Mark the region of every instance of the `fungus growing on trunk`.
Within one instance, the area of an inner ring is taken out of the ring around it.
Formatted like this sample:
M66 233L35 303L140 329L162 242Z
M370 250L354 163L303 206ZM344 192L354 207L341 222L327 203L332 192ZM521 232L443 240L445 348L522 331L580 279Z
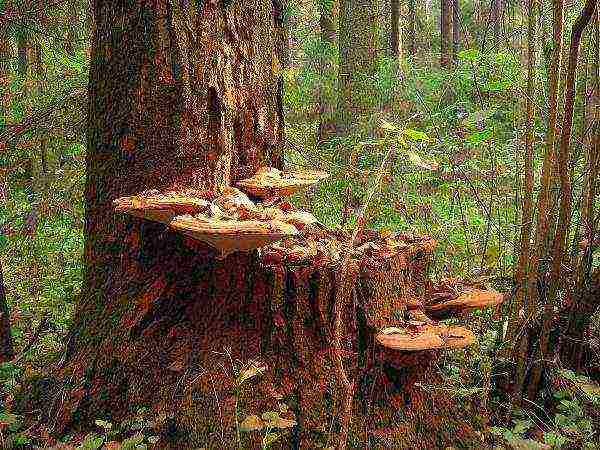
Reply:
M317 183L329 176L327 173L319 171L305 171L283 172L275 168L269 167L262 167L250 178L239 181L237 184L240 188L249 194L262 199L275 198L288 196Z
M206 211L210 207L210 202L205 198L198 196L185 195L184 193L171 193L161 194L155 191L150 191L135 196L123 197L114 200L115 211L141 218L167 224L177 215L186 214L194 214Z
M454 299L438 303L425 305L425 308L429 316L437 320L441 320L462 315L477 309L481 309L488 306L495 306L501 303L504 299L504 295L496 291L492 290L471 289L461 293Z
M389 349L403 351L415 351L436 350L446 348L461 348L470 345L475 341L475 336L471 331L459 326L432 325L421 322L410 328L401 328L393 327L384 329L376 335L376 339L379 344Z
M192 238L205 242L220 252L222 256L238 251L246 251L262 247L286 237L299 233L295 227L279 220L274 220L262 222L255 220L221 220L198 216L185 215L175 217L169 224L170 228Z

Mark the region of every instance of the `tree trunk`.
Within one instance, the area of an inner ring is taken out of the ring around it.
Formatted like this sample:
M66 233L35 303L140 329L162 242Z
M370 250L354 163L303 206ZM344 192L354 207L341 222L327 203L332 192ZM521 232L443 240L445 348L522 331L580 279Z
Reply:
M452 49L453 61L456 65L460 46L460 29L461 25L460 18L460 4L459 0L452 0Z
M435 351L384 358L373 342L374 327L394 323L392 315L408 297L421 296L433 247L431 241L416 239L395 257L380 261L353 263L350 279L338 280L338 266L315 261L310 264L268 263L264 252L237 252L220 259L212 250L152 221L115 215L112 200L150 189L188 189L216 191L254 173L260 165L282 166L281 143L283 128L278 72L272 70L277 44L272 2L205 4L199 8L179 3L136 3L128 8L97 0L94 8L97 30L92 48L87 166L84 288L71 331L62 373L66 383L65 401L48 414L55 416L56 430L86 425L101 417L116 422L141 405L170 418L160 448L233 447L236 419L274 409L280 401L290 405L298 424L281 448L313 448L327 440L325 425L338 423L332 353L332 308L338 286L348 283L352 296L343 311L342 341L345 368L362 389L355 400L358 412L370 397L369 408L350 425L356 436L371 435L362 417L377 417L377 426L398 426L397 448L456 443L477 447L478 438L460 413L455 413L450 396L424 392L415 382L429 376L428 383L438 376L425 362L435 359ZM237 391L234 373L249 359L265 361L269 369L251 382L250 391ZM243 442L257 444L259 435L243 434ZM374 375L383 383L367 384ZM383 283L394 273L395 284ZM383 302L391 309L379 311ZM390 367L381 373L383 361ZM403 416L396 417L400 404Z
M441 0L440 7L440 63L441 67L449 68L451 63L451 35L452 31L451 26L451 2L454 0Z
M28 63L28 53L27 49L28 45L27 38L23 31L20 31L17 35L17 72L21 77L25 77L27 75Z
M65 48L65 52L70 55L74 54L79 36L79 24L80 4L79 0L72 0L69 4L71 12L68 16L67 24L67 31L64 43Z
M401 38L400 17L400 0L390 0L390 7L391 11L390 18L390 47L391 53L398 61L402 56L401 50L402 50Z
M361 113L367 112L363 99L370 94L366 90L364 79L373 74L375 70L376 49L378 45L377 32L377 2L373 0L340 0L339 29L339 53L340 61L338 81L339 85L339 105L338 112L340 128L347 130L356 122L356 117Z
M7 83L7 78L10 72L11 64L12 54L9 36L6 22L0 21L0 79L3 84Z
M502 36L502 26L503 8L503 4L502 0L492 0L490 19L492 23L493 29L493 35L494 49L497 53L501 50Z
M414 55L416 51L416 17L415 0L408 0L408 25L407 36L408 44L407 42L408 52L410 55Z
M14 353L11 333L10 312L8 307L3 278L2 266L0 262L0 362L6 362L12 360L14 357Z
M330 137L336 134L336 127L334 113L334 105L332 105L331 95L327 96L325 83L328 78L327 73L332 71L333 62L330 53L335 43L336 32L335 19L336 2L334 1L331 5L321 4L319 20L321 47L322 52L318 61L320 77L318 90L319 124L317 132L317 143L323 143Z

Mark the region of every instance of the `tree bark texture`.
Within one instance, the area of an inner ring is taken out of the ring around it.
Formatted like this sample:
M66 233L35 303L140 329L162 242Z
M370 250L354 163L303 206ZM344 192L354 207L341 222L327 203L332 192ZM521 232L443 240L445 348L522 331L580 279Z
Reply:
M375 440L374 429L395 443L393 448L414 448L415 441L429 447L460 442L467 446L480 442L463 415L456 413L449 396L426 392L414 382L423 378L433 383L438 375L426 362L435 359L436 352L385 356L372 342L375 327L397 323L394 313L409 298L421 297L433 245L430 241L416 242L393 259L368 264L357 260L348 280L338 280L337 265L267 264L256 251L234 253L219 260L213 251L154 222L114 214L112 200L148 189L191 189L215 191L255 172L260 165L282 166L280 147L283 130L277 56L274 4L261 0L193 6L191 2L133 3L128 7L98 0L94 4L96 29L91 58L86 203L85 283L61 373L65 382L65 400L47 413L58 431L85 425L102 416L116 422L141 405L169 416L169 425L161 438L173 448L229 448L222 438L233 434L235 410L258 415L282 402L289 405L299 423L280 448L312 448L328 439L327 425L338 423L331 345L331 310L339 284L348 282L352 295L346 303L342 333L344 365L361 388L355 399L358 414L350 427L353 435ZM250 391L233 396L232 366L257 358L269 366L265 374L253 380ZM244 443L258 443L258 433L243 434ZM364 416L374 418L367 428Z
M373 0L340 0L339 27L339 56L340 60L338 81L339 85L339 107L340 123L343 129L353 124L357 113L365 112L365 96L370 95L365 89L365 81L375 70L378 43L377 25L378 3Z
M391 54L397 59L402 57L402 42L400 18L400 10L401 6L399 0L390 0L390 46Z
M452 0L452 51L453 61L456 65L458 58L458 54L460 47L460 32L461 24L460 1L458 0Z
M452 33L451 22L452 24L451 15L451 5L453 0L440 0L440 63L441 67L449 67L451 63L451 37Z
M408 0L408 24L407 39L408 43L407 45L409 54L414 55L416 51L416 13L415 0Z

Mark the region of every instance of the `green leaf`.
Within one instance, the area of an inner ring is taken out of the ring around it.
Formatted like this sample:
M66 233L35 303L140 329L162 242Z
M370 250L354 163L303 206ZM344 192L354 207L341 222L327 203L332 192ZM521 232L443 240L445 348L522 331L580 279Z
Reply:
M531 428L533 424L534 423L530 420L516 420L513 429L513 433L518 434L516 435L521 435Z
M488 140L492 137L493 133L493 129L485 129L485 130L472 133L467 136L467 142L473 145L477 145L482 143Z
M381 119L380 128L381 128L387 131L397 131L398 129L396 126L389 122L384 119Z
M566 437L561 434L553 433L555 432L545 432L544 435L544 442L547 444L557 448L561 448L568 440Z
M95 434L96 433L89 433L85 438L81 445L81 450L96 450L102 447L104 443L104 438Z
M139 433L135 435L134 436L124 440L121 444L120 450L135 450L133 449L139 450L142 445L144 449L146 447L143 444L144 439L144 435L140 433Z
M418 167L423 168L429 170L436 170L439 168L439 164L433 160L426 160L422 158L415 152L409 150L405 150L410 162Z
M429 142L431 141L431 138L424 132L418 130L410 129L405 129L401 132L408 137L416 141L420 141Z

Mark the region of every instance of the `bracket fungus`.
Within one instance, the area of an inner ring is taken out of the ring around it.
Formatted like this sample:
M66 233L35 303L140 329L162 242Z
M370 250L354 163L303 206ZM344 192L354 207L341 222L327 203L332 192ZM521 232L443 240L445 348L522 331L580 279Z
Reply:
M461 348L470 345L475 341L475 337L473 333L465 328L458 326L433 325L422 322L419 322L411 328L400 328L392 327L384 329L375 336L378 343L385 348L400 351L418 351L435 350L447 348Z
M275 206L271 207L251 201L245 193L236 188L226 187L218 194L190 191L161 193L157 191L146 191L134 196L118 198L114 201L115 211L168 225L171 229L195 240L203 242L220 252L221 257L236 251L246 251L266 246L287 237L295 236L304 228L318 223L317 219L308 212L296 210L289 204L282 204L281 208ZM292 259L302 259L304 253L301 248L295 248L292 254ZM317 254L311 251L310 256Z
M425 305L425 308L429 316L437 320L441 320L466 313L489 306L495 306L503 302L504 295L494 290L471 289L461 293L454 299L438 303Z
M221 256L237 251L246 251L262 247L288 236L292 236L298 233L295 227L279 220L274 220L262 222L255 220L224 220L196 217L189 215L182 215L172 220L169 227L185 235L204 242L221 252Z
M236 185L247 193L259 198L265 199L277 197L283 197L288 196L317 183L330 175L325 172L317 171L303 171L283 172L275 168L269 167L262 167L250 178L239 181Z
M150 191L150 196L144 193L134 196L117 198L113 203L116 211L137 217L162 223L167 224L177 215L186 214L195 214L204 211L210 207L210 202L204 198L199 196L192 196L181 193L167 193L163 195L157 192Z

